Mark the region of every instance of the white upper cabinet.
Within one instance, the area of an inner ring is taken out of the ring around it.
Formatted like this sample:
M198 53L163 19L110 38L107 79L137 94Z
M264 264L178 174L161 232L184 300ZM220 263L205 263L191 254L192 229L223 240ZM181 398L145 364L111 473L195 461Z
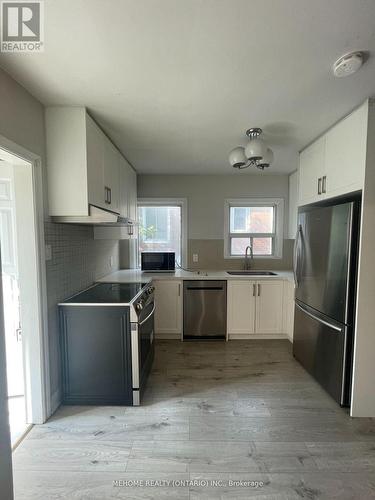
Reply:
M88 189L94 186L89 186L88 159L86 148L87 141L86 134L86 114L84 108L69 108L54 107L46 109L46 143L48 180L49 214L53 216L88 216L89 194ZM89 158L97 157L94 152ZM93 168L98 169L98 162ZM94 193L94 198L99 193Z
M326 156L325 160L326 168L326 187L327 195L332 196L340 195L362 189L364 181L366 158L367 134L368 112L368 105L367 102L341 121L326 134Z
M325 154L326 140L324 136L300 153L299 178L299 204L301 205L311 203L317 201L321 195L322 187L321 185L325 170Z
M120 156L120 211L122 216L127 217L136 222L137 216L136 212L137 204L137 188L136 173L124 157Z
M90 116L86 115L86 143L88 186L88 203L102 208L106 208L104 187L103 166L104 146L102 138L102 134L99 128Z
M129 190L128 188L129 196L129 218L132 220L136 221L137 219L137 176L134 170L131 167L130 171L129 180Z
M105 138L104 141L103 174L104 182L104 188L106 195L106 208L116 213L120 213L120 169L119 152L109 140Z
M369 101L365 103L342 120L300 154L299 179L299 205L309 204L320 200L350 193L363 188L365 171L368 127L368 111Z
M47 158L49 207L49 215L54 216L89 216L89 205L93 205L135 220L137 195L136 190L136 173L113 144L89 115L83 107L48 107L46 112ZM125 202L123 196L125 192Z

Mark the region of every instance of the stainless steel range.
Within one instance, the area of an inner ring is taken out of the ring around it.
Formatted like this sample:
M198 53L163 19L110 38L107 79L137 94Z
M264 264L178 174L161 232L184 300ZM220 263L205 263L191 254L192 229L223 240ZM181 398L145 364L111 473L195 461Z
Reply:
M147 286L143 292L131 305L130 317L131 327L132 368L132 379L133 405L139 405L141 392L144 387L152 364L154 353L154 315L155 311L154 286Z
M155 310L154 289L152 285L139 282L122 284L108 283L97 284L59 304L63 374L63 401L67 404L110 404L139 405L149 372L151 368L154 354L154 314Z

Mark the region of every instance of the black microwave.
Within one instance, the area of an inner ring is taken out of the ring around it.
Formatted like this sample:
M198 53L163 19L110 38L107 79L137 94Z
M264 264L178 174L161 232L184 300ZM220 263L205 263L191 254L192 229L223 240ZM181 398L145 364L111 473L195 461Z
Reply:
M149 272L175 272L175 252L141 252L141 270Z

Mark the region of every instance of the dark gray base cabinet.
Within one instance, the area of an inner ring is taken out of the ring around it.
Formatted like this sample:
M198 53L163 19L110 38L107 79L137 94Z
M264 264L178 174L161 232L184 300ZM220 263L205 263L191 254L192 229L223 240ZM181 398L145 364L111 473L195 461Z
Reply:
M131 339L128 307L100 306L59 306L63 380L63 404L98 405L132 405Z

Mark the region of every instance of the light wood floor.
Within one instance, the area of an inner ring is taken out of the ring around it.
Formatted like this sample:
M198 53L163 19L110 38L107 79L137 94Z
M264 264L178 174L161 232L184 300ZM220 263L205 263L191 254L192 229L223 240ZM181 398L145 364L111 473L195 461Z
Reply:
M63 407L44 425L35 427L14 453L14 466L16 499L110 499L114 498L145 499L245 499L255 497L263 499L375 499L375 421L370 419L350 419L346 411L338 407L292 357L289 341L253 341L182 343L174 341L158 341L155 362L143 405L137 408L125 407ZM161 481L159 486L146 485L151 480ZM140 486L130 486L132 481L140 481Z

